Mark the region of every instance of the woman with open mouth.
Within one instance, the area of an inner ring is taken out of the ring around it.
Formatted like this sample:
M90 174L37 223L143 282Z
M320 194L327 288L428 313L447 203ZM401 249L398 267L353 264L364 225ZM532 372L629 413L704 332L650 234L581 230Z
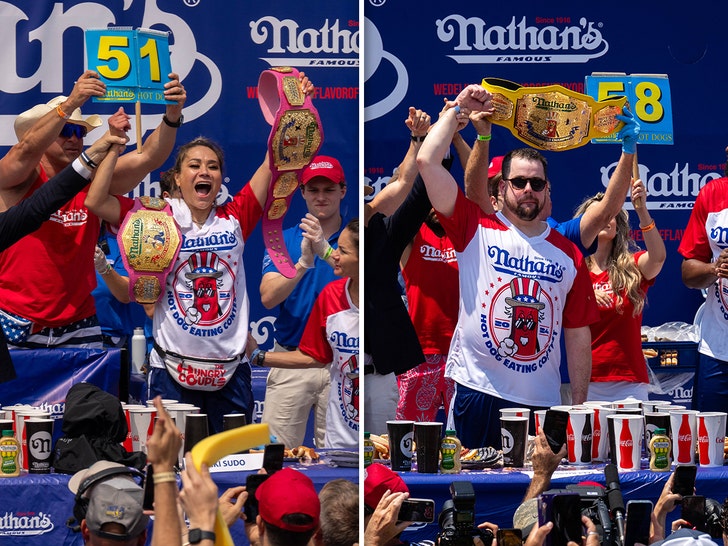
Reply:
M248 183L228 202L218 206L216 199L222 186L224 160L222 148L209 138L199 137L179 147L172 172L174 183L180 192L178 197L158 201L172 214L181 242L178 255L161 284L161 293L153 307L153 349L149 355L148 384L149 399L157 396L193 404L207 415L210 434L222 431L223 414L244 412L248 423L252 423L254 402L251 383L251 370L245 355L249 322L249 303L242 257L245 244L262 215L272 176L267 155ZM86 205L112 226L122 226L122 237L127 236L124 220L128 213L138 213L138 200L108 194L108 185L89 194ZM160 224L158 232L145 227L139 241L139 247L163 250L169 243L169 229ZM300 79L303 92L313 93L313 86L301 72ZM136 282L130 270L130 282Z

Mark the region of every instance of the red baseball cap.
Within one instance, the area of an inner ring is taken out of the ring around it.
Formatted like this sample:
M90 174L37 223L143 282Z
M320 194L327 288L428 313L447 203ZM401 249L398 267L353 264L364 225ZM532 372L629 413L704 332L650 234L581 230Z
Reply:
M399 475L387 467L379 463L374 463L365 468L364 493L364 502L370 509L374 510L387 490L394 492L409 492L408 488L406 484Z
M267 478L257 489L255 495L259 505L259 514L264 521L279 528L295 532L305 532L315 529L319 526L320 504L313 482L308 476L291 468L284 468ZM285 522L282 517L291 514L304 514L310 516L313 521L308 524L298 525Z
M498 174L501 170L503 160L505 156L496 156L491 159L488 169L488 178L491 178Z
M339 161L332 157L320 155L314 158L309 165L304 168L301 174L301 181L304 185L312 179L316 177L323 177L334 183L341 184L345 184L344 172Z

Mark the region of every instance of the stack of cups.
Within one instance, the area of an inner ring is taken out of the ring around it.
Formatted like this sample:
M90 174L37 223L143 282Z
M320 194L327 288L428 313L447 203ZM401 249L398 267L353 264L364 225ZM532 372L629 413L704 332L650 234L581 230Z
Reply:
M592 460L592 422L594 414L594 409L583 406L570 409L567 424L567 459L569 463L578 465L591 464Z
M414 421L408 420L389 420L387 425L390 453L391 470L396 471L410 471L412 468L412 462L414 442Z
M49 474L51 470L52 441L54 420L49 418L32 417L25 421L26 450L27 460L27 466L29 473L38 474Z
M609 438L609 426L607 417L616 413L610 402L586 402L583 404L593 410L592 423L592 461L597 462L605 462L609 460L609 451L610 447Z
M500 410L500 421L503 459L505 467L515 467L519 468L524 466L528 441L528 436L529 418L530 410L525 408L505 408Z
M165 409L174 420L177 428L180 432L183 440L179 453L179 460L180 462L184 460L184 445L186 421L187 415L194 413L199 413L200 409L193 404L187 403L173 403L165 406Z
M726 422L727 414L724 412L702 412L697 414L698 456L700 465L708 467L723 466L724 460L724 449Z
M442 422L414 422L414 436L417 458L417 473L438 473L440 447L442 436Z
M190 413L186 415L185 422L183 447L184 453L189 451L201 440L205 438L209 435L209 430L207 414L199 413Z
M612 461L617 467L618 471L635 471L640 470L642 450L644 423L643 415L636 415L615 413L607 417L609 423L610 441L612 457Z
M697 441L697 417L698 411L693 410L679 409L676 410L671 407L669 410L670 418L673 461L677 464L693 464L695 449Z
M129 424L129 430L131 438L131 449L128 451L139 451L147 453L147 443L153 432L155 418L156 416L156 408L145 406L129 405L123 411L128 412Z
M20 457L22 465L21 468L25 470L29 470L28 461L28 446L27 441L28 437L25 428L27 421L32 418L49 419L51 416L49 412L33 407L19 407L14 410L15 420L15 432L17 440L21 446Z

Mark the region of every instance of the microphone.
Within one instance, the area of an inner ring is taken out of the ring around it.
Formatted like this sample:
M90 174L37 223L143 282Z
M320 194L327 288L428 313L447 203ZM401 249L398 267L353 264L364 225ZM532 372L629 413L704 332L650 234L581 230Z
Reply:
M618 475L617 467L611 463L606 465L604 471L606 483L606 487L607 503L614 519L617 528L618 536L618 546L624 546L625 524L625 507Z

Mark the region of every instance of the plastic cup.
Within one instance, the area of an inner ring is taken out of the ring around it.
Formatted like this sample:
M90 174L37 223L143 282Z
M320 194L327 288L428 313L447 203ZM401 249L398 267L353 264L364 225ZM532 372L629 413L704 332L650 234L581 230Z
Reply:
M698 411L694 410L671 410L669 411L670 418L673 461L677 464L690 464L694 463L694 456L697 439L697 417Z
M567 459L569 463L578 465L585 464L591 464L592 460L592 422L594 410L590 408L586 409L573 409L569 411L569 417L567 425Z
M209 435L209 429L207 417L207 414L199 413L191 413L186 415L185 422L185 435L183 444L185 453L189 451L201 440L205 438Z
M607 416L615 414L616 410L610 407L604 406L593 406L594 413L592 423L592 461L603 462L609 460L609 451L610 447L609 438L609 426Z
M670 430L671 432L670 419L669 414L665 412L654 411L644 413L645 427L645 443L648 447L654 433L655 429L660 428L665 429L667 437L671 437Z
M390 457L391 469L394 471L410 471L412 468L412 462L414 442L414 421L406 420L391 420L387 422L387 426L390 450Z
M147 442L153 432L154 420L156 416L156 409L147 407L130 407L128 410L129 414L132 451L138 451L147 452Z
M628 399L618 400L611 403L615 409L641 409L641 401L637 400L633 398L629 398Z
M25 428L27 455L27 464L29 473L38 474L49 474L51 470L53 425L55 420L48 418L30 418L25 423Z
M528 424L529 420L528 416L500 416L501 432L501 438L504 466L509 467L516 467L520 468L524 466L526 452L528 432Z
M710 467L714 467L723 466L724 458L724 445L727 413L723 412L702 412L697 414L698 454L698 461L701 466Z
M609 416L613 419L616 454L616 465L619 472L640 470L643 435L643 416L619 414Z
M27 443L27 434L25 430L25 423L31 418L38 418L49 419L51 416L49 412L37 408L29 407L15 409L15 434L21 447L19 455L21 466L24 470L28 470Z
M438 473L439 459L440 445L442 437L442 422L414 422L414 435L417 457L417 473Z

